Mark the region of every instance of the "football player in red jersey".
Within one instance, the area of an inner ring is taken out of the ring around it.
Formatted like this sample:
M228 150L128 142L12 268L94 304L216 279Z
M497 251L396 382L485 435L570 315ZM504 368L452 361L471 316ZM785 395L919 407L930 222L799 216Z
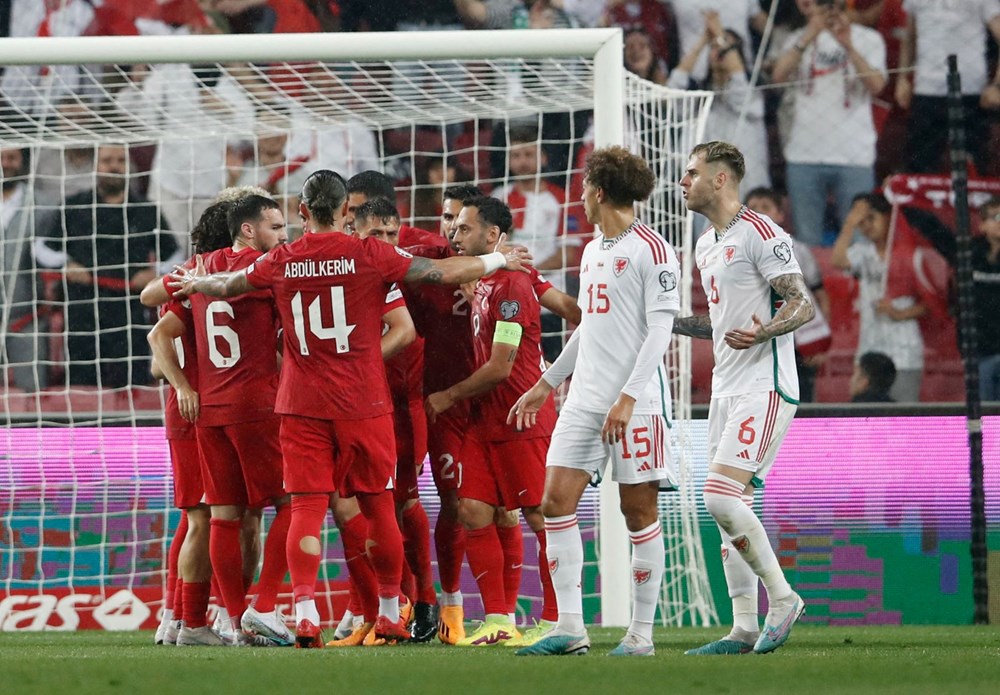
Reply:
M545 597L541 627L530 638L539 638L558 616L550 587L544 540L544 521L539 510L544 484L546 451L556 415L552 399L539 414L539 429L520 432L506 423L506 413L525 385L534 384L544 368L541 347L540 307L530 275L498 271L476 283L471 315L476 370L466 378L427 397L426 406L431 421L460 401L471 401L469 424L461 454L463 476L458 489L460 519L466 530L466 550L470 567L478 583L487 619L476 632L457 642L461 646L485 646L517 639L522 642L511 616L520 586L521 538L519 522L511 526L504 515L498 525L498 509L521 510L539 540L539 565ZM509 207L498 199L483 196L466 200L456 222L454 241L462 255L477 256L486 253L512 224Z
M213 572L235 628L264 637L280 645L291 645L291 635L275 609L275 600L286 570L284 546L291 512L282 484L282 463L278 434L279 420L274 411L278 376L277 343L277 319L269 292L259 292L231 301L212 301L198 295L191 298L198 352L200 410L197 425L206 500L212 509L210 548ZM231 271L247 267L262 253L288 240L279 205L273 199L251 194L236 201L227 216L233 245L199 257L198 263L208 271ZM247 587L244 577L239 529L247 510L274 504L277 512L268 534L257 596L244 621Z
M265 254L245 270L208 275L200 265L193 271L180 270L174 281L187 293L199 292L215 297L231 297L270 287L280 315L285 347L276 410L281 414L286 486L292 493L293 518L289 533L288 562L294 589L297 644L302 647L323 647L314 595L321 548L319 537L331 491L340 490L356 497L369 525L372 561L379 583L379 615L374 628L377 637L392 642L411 636L399 614L399 588L403 559L402 541L395 518L392 495L395 454L390 398L380 344L382 321L370 307L383 300L391 283L399 281L461 284L503 267L516 271L529 256L520 249L473 258L427 259L414 256L373 239L362 240L340 232L348 203L344 179L330 170L315 171L302 187L300 210L307 232L301 239Z

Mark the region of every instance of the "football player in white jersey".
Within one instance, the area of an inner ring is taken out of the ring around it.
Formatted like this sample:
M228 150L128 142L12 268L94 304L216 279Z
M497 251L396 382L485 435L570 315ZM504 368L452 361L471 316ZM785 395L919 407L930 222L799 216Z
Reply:
M772 464L799 402L792 332L815 316L801 272L792 252L792 239L768 217L756 214L740 203L739 186L745 170L743 155L732 144L716 141L695 146L680 184L689 210L703 214L712 224L696 242L695 257L709 304L709 314L676 319L674 333L713 340L714 364L709 420L709 471L704 489L704 503L721 530L724 571L733 605L734 627L726 637L686 653L698 655L762 653L773 651L786 641L793 625L804 610L804 603L786 581L763 526L752 510L754 487L759 486ZM762 632L759 627L757 613L758 577L764 583L770 606Z
M635 218L634 204L649 197L656 179L646 163L620 146L595 150L587 159L582 197L588 222L600 225L601 234L587 244L581 262L579 302L583 319L559 357L537 383L515 403L508 418L520 427L530 427L549 393L573 373L568 396L554 430L548 454L542 511L545 518L549 565L560 615L556 627L543 639L518 651L518 655L583 654L591 645L583 622L581 590L583 547L576 515L577 505L587 485L602 478L610 457L611 478L619 484L621 506L632 543L633 615L627 634L611 654L618 656L644 656L653 655L652 628L664 565L664 545L656 503L659 486L676 486L668 434L671 403L663 361L680 304L678 289L679 268L673 248L660 236Z

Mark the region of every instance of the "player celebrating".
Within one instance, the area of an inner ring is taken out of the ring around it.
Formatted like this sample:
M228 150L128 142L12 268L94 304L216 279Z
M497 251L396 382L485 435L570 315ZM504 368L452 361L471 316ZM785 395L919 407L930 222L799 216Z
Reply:
M675 333L712 340L715 361L709 417L709 471L704 489L704 504L720 528L724 571L733 605L734 627L726 637L686 653L698 655L764 653L774 651L787 640L793 625L804 610L804 603L786 580L762 524L752 510L753 491L769 470L797 408L798 388L792 332L814 316L802 274L792 252L792 239L769 218L752 212L739 201L739 185L746 169L742 153L731 144L714 140L694 147L681 182L688 209L704 215L713 225L697 240L695 255L708 301L709 314L677 319L673 329ZM763 582L768 596L769 608L762 633L757 618L757 578Z
M282 444L285 454L284 481L293 495L288 562L294 589L297 646L323 647L314 595L321 551L320 534L331 491L340 490L356 496L370 527L372 560L379 583L379 613L374 629L377 637L392 642L410 637L399 613L399 587L403 558L402 542L395 518L392 494L395 457L390 397L380 350L381 316L370 308L383 302L390 283L399 281L461 284L503 267L520 269L523 252L497 253L478 258L422 259L370 238L362 240L340 232L346 210L346 187L342 178L328 169L314 172L302 187L300 210L309 234L262 257L244 271L205 276L198 271L177 276L185 291L230 297L270 287L281 318L285 348L276 410L282 414Z
M472 304L472 323L476 370L463 380L426 398L428 416L432 420L459 402L474 399L461 457L464 469L458 492L460 518L466 530L468 563L477 580L487 618L477 631L457 643L461 646L482 646L505 642L519 636L509 614L518 597L523 543L516 514L509 524L495 524L498 508L521 509L530 527L539 535L539 569L543 586L550 584L543 532L545 523L538 508L544 487L545 456L555 418L554 402L548 398L539 414L537 428L520 432L504 423L510 403L540 376L542 363L539 305L530 276L521 273L499 272L478 282ZM483 196L466 200L456 222L454 241L462 255L481 256L496 244L502 232L513 224L509 207L498 199ZM557 615L551 592L545 592L550 601L543 608L543 620L552 621ZM514 541L502 537L501 526ZM509 545L515 546L512 560Z
M675 486L667 429L671 404L662 362L679 305L677 257L668 243L634 217L634 203L648 197L655 184L655 176L643 160L619 146L595 150L586 161L582 198L587 220L600 226L602 234L588 243L582 256L580 302L584 313L581 324L551 368L512 407L507 421L516 421L518 429L533 427L550 392L573 373L568 396L557 422L547 460L545 492L542 504L552 579L556 591L559 615L557 627L535 644L518 650L517 655L584 654L591 645L583 622L581 587L583 548L575 510L587 484L602 477L610 455L612 478L618 482L622 508L632 545L633 615L627 634L611 654L625 656L653 655L652 630L665 556L656 495L662 481Z

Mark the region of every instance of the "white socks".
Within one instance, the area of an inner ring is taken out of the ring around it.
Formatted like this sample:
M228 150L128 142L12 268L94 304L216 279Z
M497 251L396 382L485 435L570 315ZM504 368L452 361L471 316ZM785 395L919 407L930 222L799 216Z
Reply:
M294 609L295 611L295 621L297 625L302 620L307 619L315 625L320 625L320 619L314 598L295 601Z
M400 618L399 604L400 598L399 596L385 598L379 595L379 614L386 617L390 622L395 623L399 622Z
M545 518L545 530L550 572L559 610L559 617L556 629L564 633L577 634L585 631L583 620L581 582L584 553L582 540L576 514L568 516Z
M657 607L662 577L664 569L665 553L660 522L658 518L653 524L637 532L629 532L632 549L632 559L631 563L633 598L633 615L628 631L651 642L654 618Z
M783 573L761 522L743 500L744 485L721 474L709 472L704 489L704 500L706 507L740 556L764 584L770 602L779 601L791 595L792 590ZM729 577L727 568L727 582Z
M451 592L446 592L442 591L440 601L440 605L445 606L464 606L463 595L461 591Z

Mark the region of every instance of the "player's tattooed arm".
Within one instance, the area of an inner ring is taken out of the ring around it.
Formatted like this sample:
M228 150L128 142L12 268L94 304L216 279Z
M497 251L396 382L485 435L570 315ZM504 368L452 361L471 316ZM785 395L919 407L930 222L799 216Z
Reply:
M764 342L777 336L792 332L812 319L816 313L807 291L803 276L797 272L776 277L770 281L771 287L784 301L783 305L776 313L770 322L762 327L760 331L762 335L760 342Z
M410 283L415 283L420 282L434 284L443 284L444 273L439 269L431 259L426 258L419 256L414 256L407 272L404 277L404 281Z
M672 328L673 333L690 337L704 339L712 339L712 327L710 318L708 314L701 314L675 319Z
M215 297L234 297L249 292L255 289L249 283L245 270L231 272L219 273L197 277L191 284L191 294L196 292Z

